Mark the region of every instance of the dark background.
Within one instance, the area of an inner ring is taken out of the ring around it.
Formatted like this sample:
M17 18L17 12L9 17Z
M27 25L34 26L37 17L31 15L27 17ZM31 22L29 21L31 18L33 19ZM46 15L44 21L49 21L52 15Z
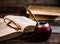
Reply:
M26 13L26 9L23 7L25 6L29 7L27 6L32 5L47 6L53 6L60 7L60 1L58 0L0 0L0 17L5 17L3 16L11 14L16 15L22 15L27 16L25 15Z
M22 12L22 15L26 16L25 13L26 13L26 9L23 7L26 6L28 7L29 5L33 5L46 6L55 6L60 7L60 1L58 0L0 0L0 17L4 17L6 15L10 14L17 15L21 15Z
M60 0L0 0L0 7L3 6L23 6L32 4L33 5L39 5L52 6L60 6Z

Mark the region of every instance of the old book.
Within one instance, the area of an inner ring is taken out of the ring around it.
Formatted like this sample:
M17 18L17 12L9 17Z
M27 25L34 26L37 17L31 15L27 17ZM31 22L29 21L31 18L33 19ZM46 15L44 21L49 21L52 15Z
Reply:
M28 18L23 16L18 16L8 15L3 18L1 19L0 17L0 41L6 40L11 38L19 36L24 33L26 33L33 32L36 25L36 22Z
M31 14L33 14L37 15L35 14L40 15L47 15L56 16L60 16L60 7L56 7L48 6L35 6L31 5L27 8L33 13ZM28 14L30 13L28 12L27 12Z
M40 15L35 15L36 19L39 20L60 20L60 17L56 16L52 16ZM34 20L33 16L29 14L29 18L33 20Z
M29 9L33 15L34 14L36 16L37 20L56 20L54 19L58 17L56 16L60 16L60 7L56 7L48 6L37 6L31 5L26 9ZM27 13L29 17L29 18L33 19L32 15L27 11ZM57 20L58 20L58 19L57 18Z

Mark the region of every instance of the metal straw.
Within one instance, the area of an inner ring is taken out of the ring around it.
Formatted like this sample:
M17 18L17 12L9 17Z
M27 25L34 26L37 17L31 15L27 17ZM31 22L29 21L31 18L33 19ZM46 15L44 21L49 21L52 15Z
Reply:
M28 9L26 10L32 15L34 19L37 23L38 25L39 23L34 14L32 14L32 12Z

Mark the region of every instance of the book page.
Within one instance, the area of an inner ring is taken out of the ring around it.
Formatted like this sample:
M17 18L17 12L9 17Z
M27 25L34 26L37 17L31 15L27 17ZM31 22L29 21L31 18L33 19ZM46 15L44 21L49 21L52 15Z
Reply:
M24 16L19 16L7 15L9 16L5 16L4 19L6 18L11 20L21 27L21 31L23 32L26 27L32 26L36 26L36 22Z
M13 33L17 32L18 31L8 26L7 25L4 21L5 20L0 18L0 37L2 37L10 34Z

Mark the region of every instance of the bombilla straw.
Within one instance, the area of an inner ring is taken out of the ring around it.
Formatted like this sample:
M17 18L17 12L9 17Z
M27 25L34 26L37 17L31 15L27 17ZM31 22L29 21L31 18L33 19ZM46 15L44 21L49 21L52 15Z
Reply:
M26 10L32 15L34 19L37 23L38 25L39 23L34 14L33 15L29 9Z

